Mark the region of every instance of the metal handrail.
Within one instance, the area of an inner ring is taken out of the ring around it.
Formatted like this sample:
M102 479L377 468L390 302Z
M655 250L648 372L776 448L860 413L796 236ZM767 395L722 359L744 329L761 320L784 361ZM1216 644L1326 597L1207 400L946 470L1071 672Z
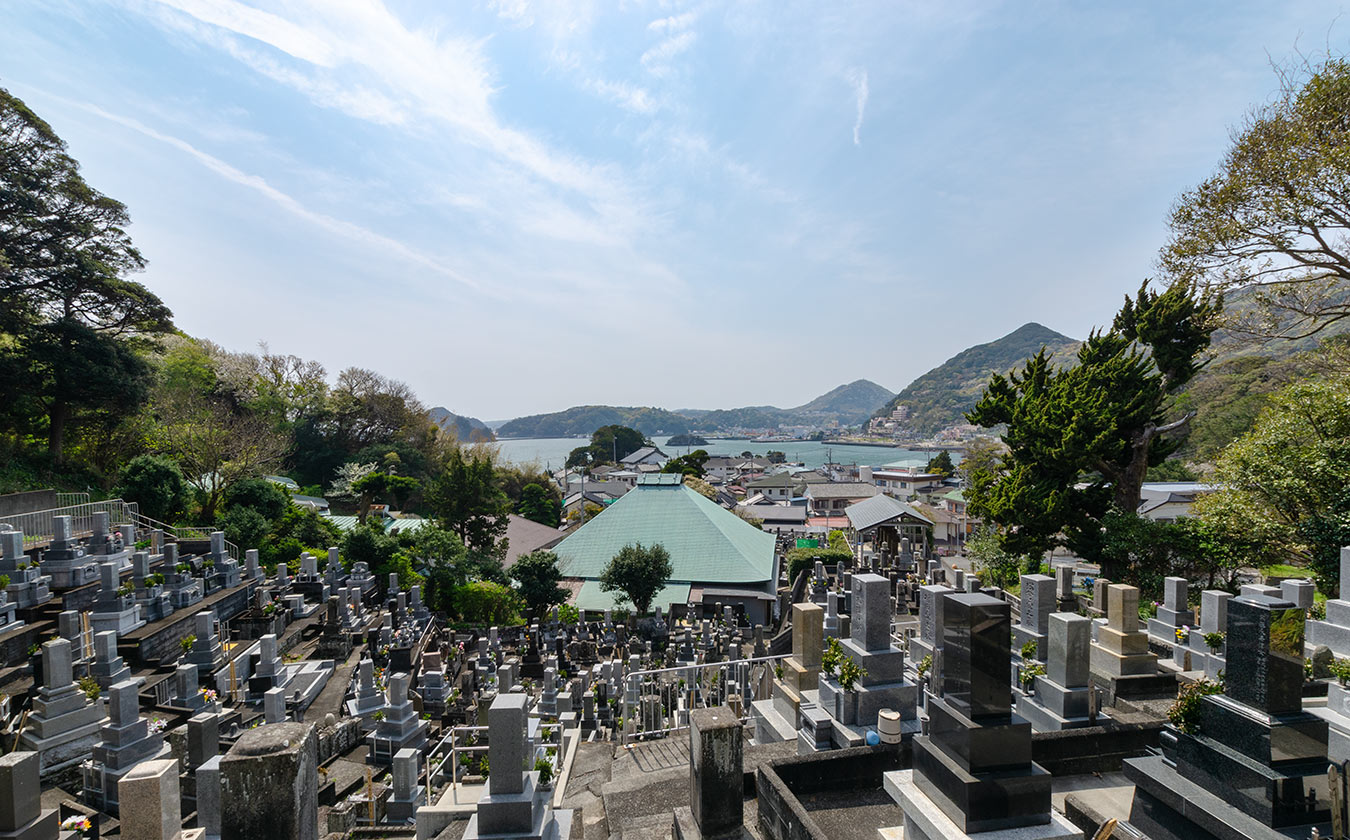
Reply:
M630 683L635 682L641 687L644 677L665 674L677 674L688 673L691 669L726 668L737 666L752 666L759 663L770 663L790 658L792 654L779 654L709 663L693 663L666 668L640 670L627 673L622 678ZM688 729L688 724L656 729L645 729L636 726L641 719L640 707L633 715L635 726L634 736L639 736L674 733ZM751 700L760 698L745 699L745 713L739 717L743 724L750 720L749 710ZM626 744L628 740L627 729L620 730L620 744Z

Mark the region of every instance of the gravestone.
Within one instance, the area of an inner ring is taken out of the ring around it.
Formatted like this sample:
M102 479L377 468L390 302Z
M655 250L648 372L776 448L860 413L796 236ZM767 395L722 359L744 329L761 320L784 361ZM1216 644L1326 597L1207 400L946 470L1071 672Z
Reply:
M515 838L522 840L567 840L570 834L573 811L553 811L551 791L540 788L539 772L523 769L534 760L532 745L526 734L528 722L528 698L523 694L499 694L488 710L488 759L492 770L484 793L463 835L464 840L485 840L492 837Z
M690 713L690 805L675 807L672 831L675 840L703 840L707 838L738 838L742 836L744 814L743 751L742 727L738 715L726 705L714 708L696 709Z
M140 717L138 692L143 678L120 681L109 690L109 722L101 728L101 742L93 749L91 765L84 768L84 790L86 798L92 804L114 814L118 813L118 781L132 768L142 762L167 756L170 750L161 735L150 732L149 723Z
M1138 608L1139 590L1135 587L1122 584L1112 584L1107 588L1108 616L1106 625L1097 627L1097 640L1091 644L1090 667L1092 676L1106 689L1109 703L1123 691L1128 692L1133 679L1151 680L1157 673L1157 656L1149 651L1147 634L1140 630Z
M0 755L0 836L17 840L57 840L59 828L59 815L56 809L43 809L40 798L39 755L30 751L13 751Z
M89 667L90 676L94 678L101 688L106 689L130 676L130 671L117 651L117 633L113 631L103 631L94 635L94 660Z
M1054 613L1050 618L1047 637L1048 661L1045 674L1035 678L1033 695L1018 695L1016 708L1018 715L1029 721L1035 731L1056 731L1093 725L1097 722L1089 715L1090 692L1089 667L1092 620L1074 613Z
M386 805L386 812L390 821L405 821L414 816L417 808L425 802L425 791L418 783L421 765L421 753L414 749L404 748L396 753L393 761L392 770L393 793Z
M112 631L124 636L142 627L146 623L140 614L140 609L136 602L134 591L124 591L121 587L119 568L117 562L106 562L99 565L100 589L98 597L89 615L89 620L93 633Z
M1047 634L1049 617L1056 610L1057 600L1054 578L1041 574L1021 575L1021 609L1019 621L1013 628L1014 640L1017 651L1030 642L1036 642L1035 659L1045 663L1047 656Z
M374 665L372 659L364 658L357 665L357 684L353 698L346 702L348 714L363 719L363 729L373 728L374 722L371 716L376 712L381 710L384 704L384 696L376 685L373 677Z
M24 552L24 537L22 531L2 531L0 535L0 573L9 577L6 600L18 608L27 609L40 605L51 599L51 576L43 573L39 564Z
M836 680L821 678L818 684L820 705L836 719L836 742L842 745L861 745L865 740L865 729L876 727L878 711L885 707L899 712L912 731L917 731L917 686L905 678L905 653L891 642L891 625L893 614L888 580L880 576L868 573L852 576L852 608L851 637L840 643L843 654L854 661L865 673L853 691L847 693Z
M1225 643L1221 643L1216 649L1211 649L1204 639L1204 635L1227 631L1227 605L1234 595L1222 590L1206 590L1201 592L1199 624L1198 632L1192 632L1188 638L1192 668L1204 671L1207 678L1218 681L1220 673L1226 669L1224 654Z
M220 785L223 793L220 826L222 840L256 840L262 836L271 840L318 840L318 759L317 738L313 724L286 722L246 730L220 761Z
M204 829L182 830L179 774L177 761L171 758L145 761L129 771L119 782L119 795L125 804L120 819L121 837L127 840L194 840L205 834Z
M1194 613L1188 606L1189 592L1189 582L1184 577L1165 577L1163 584L1164 603L1158 608L1156 617L1148 619L1148 634L1168 645L1176 645L1176 629L1182 627L1192 627L1195 623Z
M185 661L198 667L200 681L209 683L211 675L225 665L224 650L219 640L216 625L216 616L213 610L202 610L194 615L195 638L190 650L184 657Z
M1038 838L1082 838L1082 832L1050 808L1050 774L1031 760L1031 725L1011 712L1010 661L1010 604L984 594L961 593L944 596L943 696L929 698L929 734L913 738L913 769L883 773L883 786L905 813L905 837L954 838L985 832L1024 829L1017 837Z
M53 536L47 549L42 552L40 565L42 574L50 578L50 588L59 592L96 582L99 578L98 559L90 555L74 536L71 515L52 516Z
M20 735L20 748L39 753L40 772L45 775L87 758L98 739L100 727L107 722L100 704L90 701L74 681L71 646L69 640L57 639L43 643L42 668L42 685L37 691L28 720Z
M1161 742L1163 755L1125 761L1125 774L1136 786L1130 822L1155 840L1179 840L1200 835L1215 823L1254 839L1294 836L1288 830L1329 821L1330 803L1327 785L1327 721L1302 710L1304 611L1291 602L1263 595L1235 597L1228 605L1227 679L1223 693L1201 697L1195 728L1191 733L1168 727Z
M426 743L429 721L421 720L408 696L410 677L407 673L397 673L389 677L386 701L383 709L385 718L377 722L375 729L366 737L370 748L367 760L371 763L382 766L391 764L394 756L399 750L410 747L419 749Z
M940 606L942 597L954 590L943 584L927 584L919 588L919 631L917 636L910 639L909 645L911 662L916 663L928 656L932 656L935 663L937 659L937 653L940 649L943 632Z

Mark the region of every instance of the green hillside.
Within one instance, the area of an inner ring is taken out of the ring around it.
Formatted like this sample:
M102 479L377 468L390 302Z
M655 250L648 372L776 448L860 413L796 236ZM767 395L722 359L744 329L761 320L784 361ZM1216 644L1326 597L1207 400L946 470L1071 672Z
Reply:
M789 414L810 420L822 417L836 419L843 425L860 425L895 395L885 388L868 380L860 379L835 388L803 405L789 410Z
M490 441L495 439L492 430L481 421L475 418L456 414L441 406L437 406L428 411L431 420L444 431L453 433L458 440L467 442Z
M904 405L910 409L909 426L916 435L930 435L948 426L965 422L964 414L977 402L993 373L1005 373L1018 366L1045 346L1051 349L1056 359L1066 359L1077 349L1079 342L1035 322L1026 324L1009 334L993 341L969 348L917 378L876 412L877 416L888 414L897 406Z
M587 436L602 426L617 424L634 428L646 435L687 433L691 430L689 418L663 409L651 407L622 407L589 405L572 407L563 411L529 416L510 420L497 429L499 437L521 438Z

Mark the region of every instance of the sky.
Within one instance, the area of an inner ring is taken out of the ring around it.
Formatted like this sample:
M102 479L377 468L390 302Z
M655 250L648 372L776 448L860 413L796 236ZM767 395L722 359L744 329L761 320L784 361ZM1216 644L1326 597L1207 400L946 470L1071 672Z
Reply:
M411 384L424 402L491 421L590 403L712 408L800 404L842 383L865 377L894 390L963 349L1036 321L1076 338L1109 321L1125 295L1153 275L1170 205L1217 167L1240 120L1276 90L1275 65L1346 49L1350 28L1338 3L1202 2L728 2L535 0L9 0L0 12L0 82L57 129L94 187L129 205L132 236L150 263L140 278L172 308L178 328L234 350L294 353L338 370L362 366Z

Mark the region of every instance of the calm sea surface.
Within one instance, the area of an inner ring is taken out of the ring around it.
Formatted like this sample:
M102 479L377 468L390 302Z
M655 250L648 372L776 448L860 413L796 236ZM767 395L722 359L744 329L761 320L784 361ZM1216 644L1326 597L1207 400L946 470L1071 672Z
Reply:
M706 450L712 455L738 455L747 451L759 456L771 450L783 451L789 461L800 462L809 467L817 467L832 460L836 463L878 466L897 463L924 467L932 454L897 448L832 444L811 441L755 442L743 439L710 439ZM540 466L555 468L561 467L572 449L586 444L588 440L579 438L504 439L498 443L503 460L518 464L538 462ZM671 456L683 454L696 447L672 448L666 445L667 437L654 439L662 451Z

